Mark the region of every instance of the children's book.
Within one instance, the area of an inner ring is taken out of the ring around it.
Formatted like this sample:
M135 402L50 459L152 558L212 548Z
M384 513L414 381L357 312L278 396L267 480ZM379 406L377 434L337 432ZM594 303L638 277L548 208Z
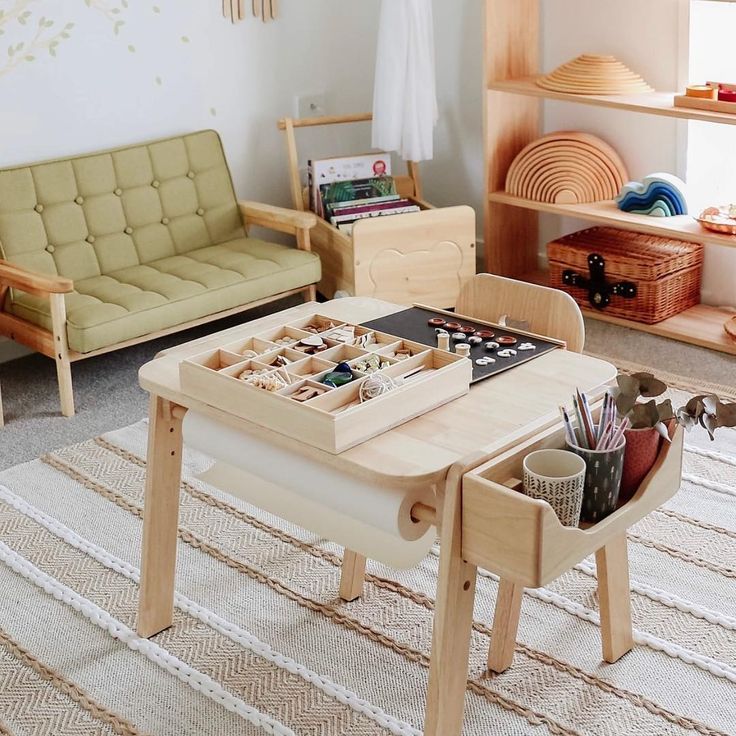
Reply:
M337 182L388 176L391 176L391 159L389 154L378 152L349 157L337 157L319 160L313 160L309 162L309 181L312 210L324 217L324 212L320 210L321 204L319 196L321 186Z

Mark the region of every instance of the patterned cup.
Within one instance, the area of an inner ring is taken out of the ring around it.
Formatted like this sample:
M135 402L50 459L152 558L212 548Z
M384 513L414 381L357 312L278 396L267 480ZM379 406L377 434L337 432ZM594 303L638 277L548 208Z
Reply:
M571 451L578 455L584 460L586 467L584 490L581 517L582 521L595 524L616 510L618 503L626 444L626 439L622 438L620 445L615 450L588 450L567 444Z
M586 467L584 461L574 453L556 449L546 449L533 452L524 458L523 465L524 476L523 481L525 494L533 498L543 500L549 503L563 525L576 527L580 520Z

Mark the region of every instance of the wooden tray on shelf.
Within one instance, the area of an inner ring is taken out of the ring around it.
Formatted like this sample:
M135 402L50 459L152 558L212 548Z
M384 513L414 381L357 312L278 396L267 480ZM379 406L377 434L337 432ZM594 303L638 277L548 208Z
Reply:
M684 108L710 111L736 115L736 103L704 98L697 98L684 95L676 95L674 99L674 106Z
M472 364L468 359L412 341L359 326L333 322L328 318L315 313L309 317L265 331L245 340L229 343L182 361L179 367L182 391L198 400L259 425L334 454L339 453L467 393L472 375ZM371 355L377 355L387 366L378 371L397 380L410 374L403 384L382 396L360 403L360 387L368 376L355 367ZM287 386L274 392L250 385L238 377L246 370L264 371L266 375L278 375ZM338 388L330 388L320 381L342 361L350 365L355 380ZM306 355L298 350L300 340L313 336L315 327L329 348L314 355ZM319 389L321 394L305 402L290 398L304 387ZM356 339L346 339L338 333L345 327L354 328ZM353 344L360 338L367 344L363 347ZM287 365L280 367L274 363L278 358ZM402 359L396 358L403 352L409 355ZM286 345L275 341L292 341Z
M677 426L671 430L672 444L663 442L656 463L632 498L603 520L586 528L564 527L548 502L528 497L520 491L523 459L529 453L540 449L565 447L564 429L559 425L469 472L463 479L462 514L462 554L464 559L525 587L538 588L553 580L589 555L598 550L677 493L681 482L683 429Z

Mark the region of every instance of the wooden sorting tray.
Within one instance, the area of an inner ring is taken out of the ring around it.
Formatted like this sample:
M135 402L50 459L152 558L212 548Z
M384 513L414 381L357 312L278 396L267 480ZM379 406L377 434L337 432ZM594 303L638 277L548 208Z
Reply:
M601 521L586 528L564 527L548 502L527 497L521 492L522 460L530 452L540 449L565 447L564 429L559 425L471 471L463 478L462 511L462 555L465 560L525 587L536 588L545 585L603 546L677 493L681 483L683 428L677 427L671 431L672 443L663 443L657 461L631 500Z
M182 391L194 398L234 415L334 454L339 453L467 393L472 375L472 362L466 358L385 333L366 329L358 325L331 324L329 318L314 314L307 318L277 327L183 360L179 367ZM383 366L379 372L396 379L412 373L403 384L382 396L360 403L360 387L369 375L359 370L362 362L374 355L379 356ZM264 375L278 374L286 386L275 393L250 385L238 377L246 370L264 371ZM341 362L347 362L353 370L354 381L337 389L326 386L320 381ZM329 349L311 356L298 352L298 341L310 335L307 326L315 326ZM319 389L321 394L304 403L290 397L305 387ZM356 338L349 340L335 339L343 327L354 327ZM397 358L397 352L410 354L402 360ZM280 358L288 364L279 367Z

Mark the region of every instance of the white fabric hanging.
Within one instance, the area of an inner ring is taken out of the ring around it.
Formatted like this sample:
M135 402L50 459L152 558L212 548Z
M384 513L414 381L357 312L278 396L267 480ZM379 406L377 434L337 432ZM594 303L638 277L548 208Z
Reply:
M398 152L406 161L421 161L433 158L433 131L438 118L436 90L432 0L382 0L378 40L373 112L373 146L378 149Z

